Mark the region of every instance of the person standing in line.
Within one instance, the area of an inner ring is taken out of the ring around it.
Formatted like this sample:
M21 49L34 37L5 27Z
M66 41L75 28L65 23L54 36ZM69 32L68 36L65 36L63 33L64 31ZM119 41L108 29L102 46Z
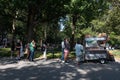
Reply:
M45 41L44 40L42 45L43 51L43 56L44 60L47 60L47 42Z
M26 59L28 60L30 56L30 47L29 49L30 43L27 43L25 47L26 47L25 52L26 55L27 53Z
M14 40L12 40L11 45L11 59L12 59L15 48L15 44Z
M36 41L32 40L29 47L30 49L30 53L29 60L31 61L35 61L33 60L34 58L34 54L36 45L35 47L35 42Z
M68 56L70 52L70 47L69 40L66 38L64 42L65 47L64 50L64 62L67 62Z
M77 40L75 47L75 51L77 64L81 63L79 62L83 60L82 59L83 54L82 56L83 46L79 40Z
M3 45L5 49L7 46L7 41L8 43L7 38L4 38L3 41Z
M64 59L64 50L65 46L64 43L64 39L61 43L62 52L61 56L61 60L63 63Z
M23 48L23 44L21 40L20 42L21 46L20 51L20 58L23 58L24 56Z
M17 58L15 59L20 60L20 50L21 46L20 41L18 38L16 45L17 57Z

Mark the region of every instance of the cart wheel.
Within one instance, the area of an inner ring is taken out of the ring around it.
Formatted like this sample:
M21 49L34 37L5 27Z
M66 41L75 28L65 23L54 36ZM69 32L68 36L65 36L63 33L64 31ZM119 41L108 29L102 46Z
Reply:
M106 60L104 59L100 59L100 63L102 64L105 64L106 62Z

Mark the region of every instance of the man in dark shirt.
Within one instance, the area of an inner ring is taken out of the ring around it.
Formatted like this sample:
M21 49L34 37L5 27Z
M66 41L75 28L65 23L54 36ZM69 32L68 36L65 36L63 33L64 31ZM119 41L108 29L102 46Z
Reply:
M17 40L16 47L17 55L17 59L20 60L20 49L21 47L20 40Z
M15 48L15 44L14 40L12 40L11 45L11 58L12 58Z

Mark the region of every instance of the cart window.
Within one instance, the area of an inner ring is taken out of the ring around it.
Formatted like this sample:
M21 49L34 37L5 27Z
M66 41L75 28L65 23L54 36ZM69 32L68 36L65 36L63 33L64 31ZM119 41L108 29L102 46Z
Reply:
M86 41L86 47L98 47L98 44L96 40L92 40L90 41Z

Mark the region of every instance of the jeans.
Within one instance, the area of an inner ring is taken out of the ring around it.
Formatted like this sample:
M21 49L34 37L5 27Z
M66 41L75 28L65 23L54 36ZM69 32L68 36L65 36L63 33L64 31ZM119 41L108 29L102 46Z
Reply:
M34 51L30 51L30 53L29 60L32 61L33 61L34 55Z
M62 48L62 51L61 60L64 60L64 48Z

